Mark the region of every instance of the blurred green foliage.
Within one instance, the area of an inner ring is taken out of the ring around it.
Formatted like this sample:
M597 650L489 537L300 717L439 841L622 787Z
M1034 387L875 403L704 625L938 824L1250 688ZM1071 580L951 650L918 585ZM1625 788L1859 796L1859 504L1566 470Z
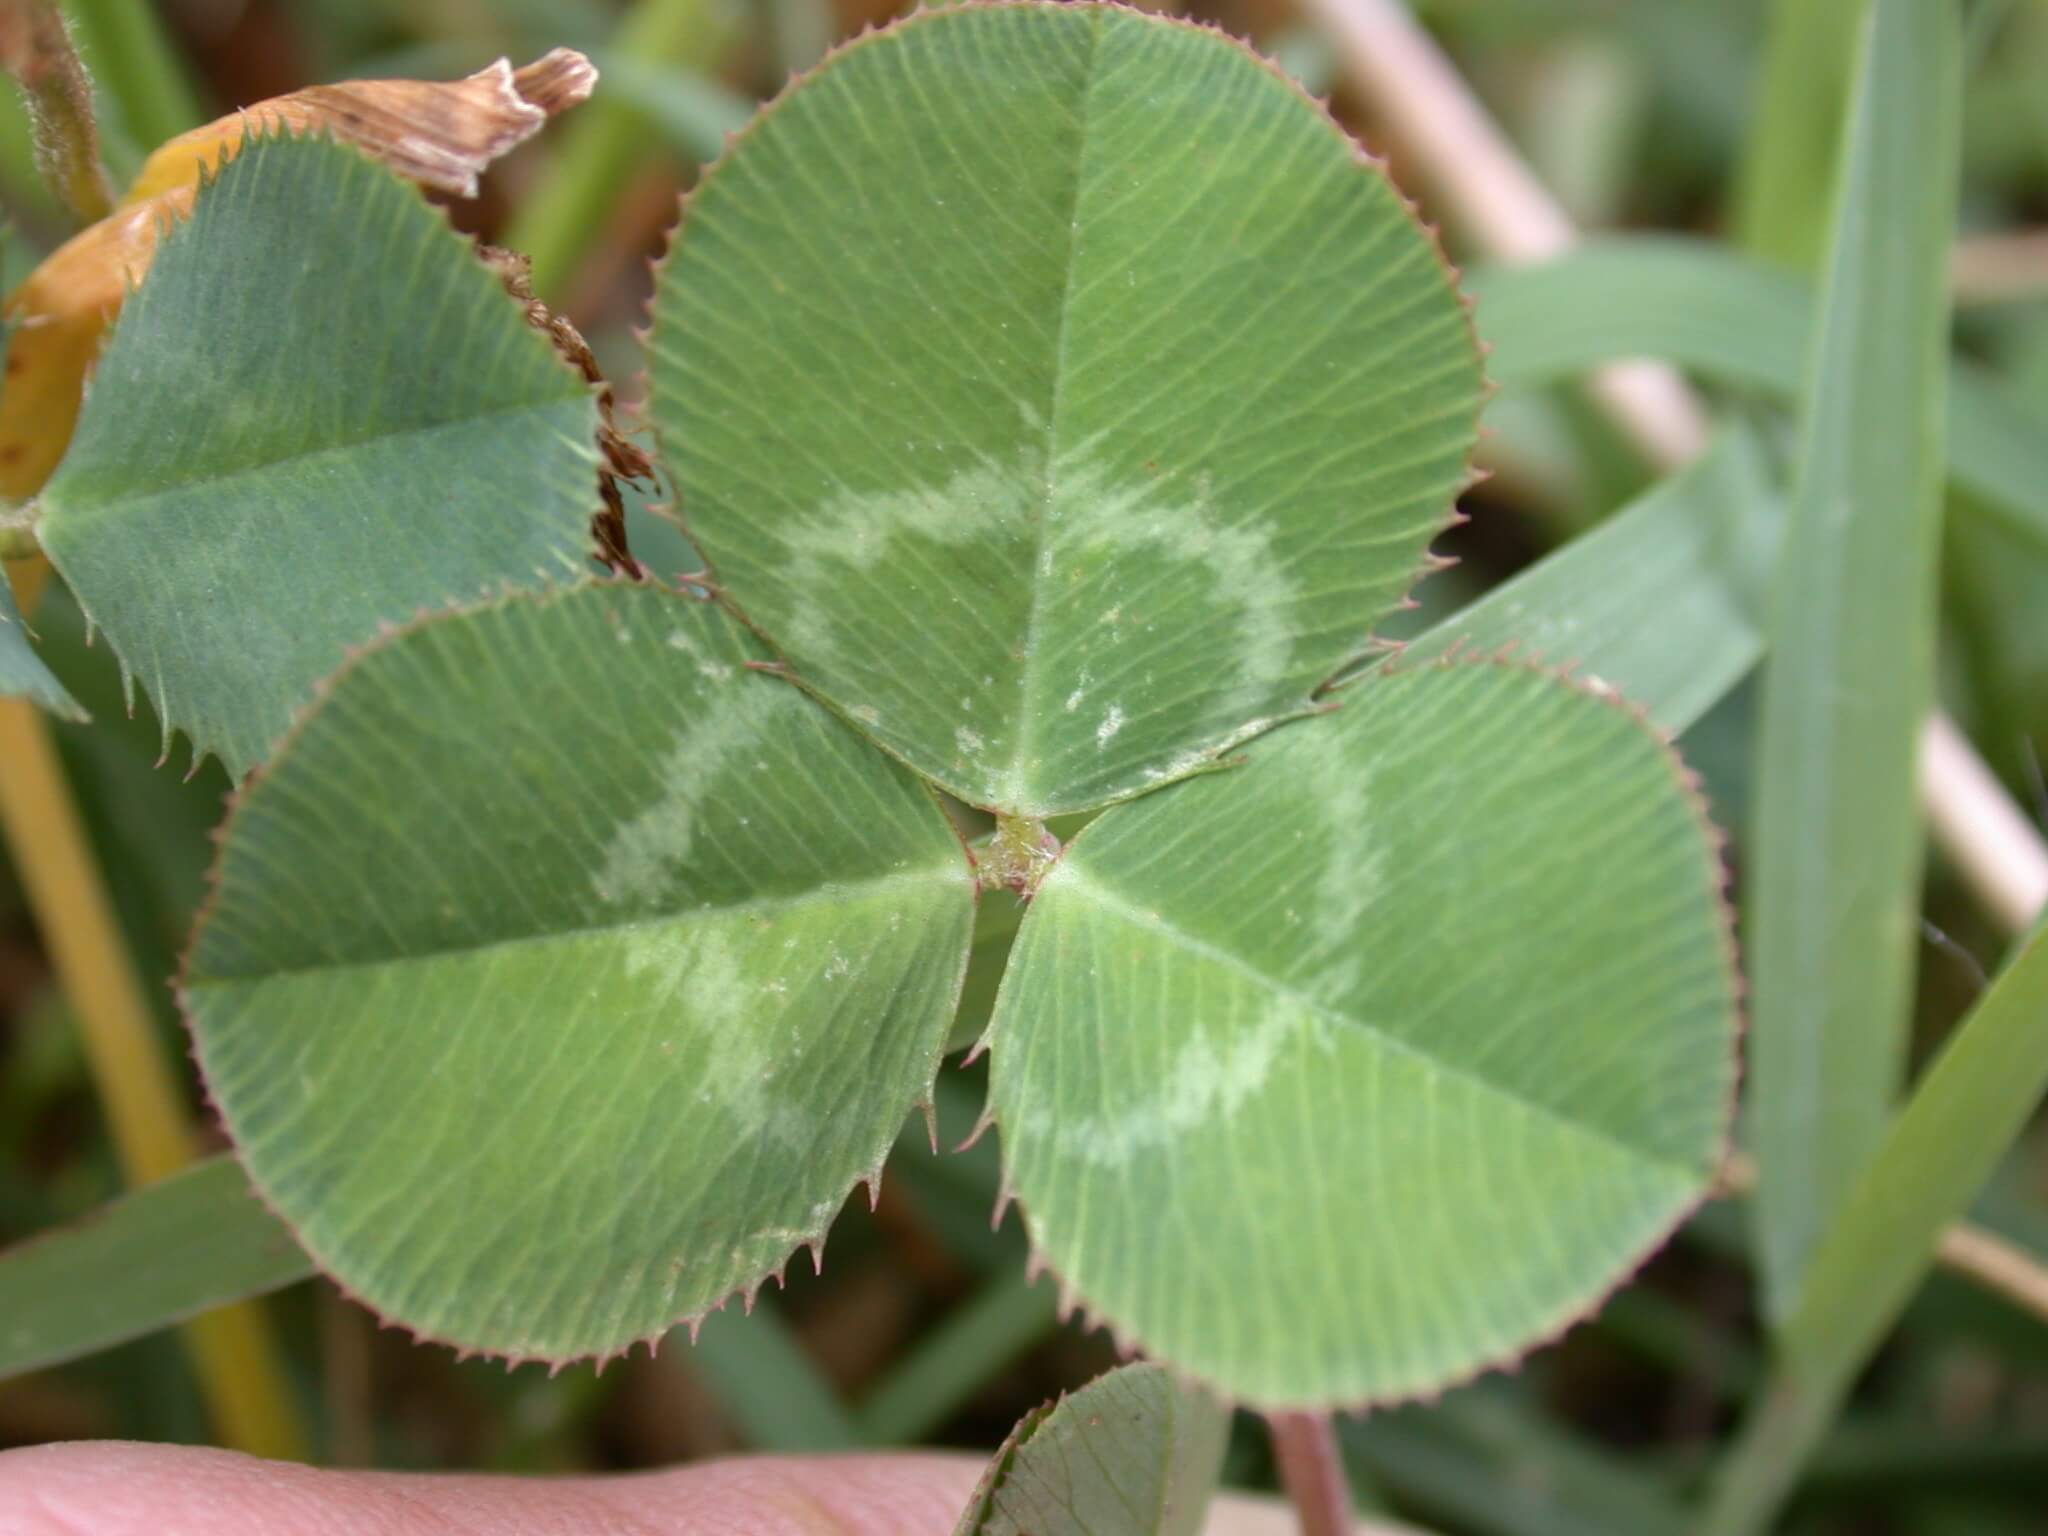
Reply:
M857 1200L832 1228L823 1275L799 1267L753 1314L715 1316L695 1354L679 1339L606 1370L506 1371L386 1334L317 1280L272 1301L323 1459L397 1467L622 1468L731 1451L899 1439L992 1448L1022 1411L1109 1363L1107 1339L1053 1319L1048 1280L1026 1288L1018 1221L990 1226L999 1195L992 1135L955 1154L976 1124L984 1078L979 1068L942 1075L934 1142L913 1118L874 1210ZM1365 1500L1438 1531L1484 1536L1674 1532L1761 1372L1746 1226L1733 1203L1712 1204L1598 1318L1505 1377L1347 1426L1344 1444ZM1586 225L1733 238L1759 111L1767 0L1420 0L1415 4L1540 171ZM1998 1536L2037 1529L2048 1500L2048 1319L1943 1274L1921 1289L1813 1465L1792 1517L1799 1532ZM401 73L451 74L566 43L602 55L624 8L601 0L162 0L157 10L191 100L207 112L318 80ZM198 901L227 785L216 768L160 761L160 734L62 592L36 612L45 657L97 724L59 728L64 758L144 975L170 977ZM631 397L632 342L675 203L736 109L771 94L824 43L891 14L886 0L749 0L716 69L692 72L627 58L616 87L653 121L613 219L559 296ZM80 1053L11 876L0 867L0 1245L84 1214L117 1192L117 1177ZM2025 805L2048 817L2048 549L1952 503L1942 590L1941 693ZM1507 579L1641 490L1647 473L1569 388L1508 391L1489 409L1491 482L1465 499L1473 520L1439 544L1463 564L1423 587L1417 625ZM2048 0L1978 0L1965 99L1962 218L1965 238L2033 230L2048 221ZM0 1445L95 1434L199 1442L208 1432L180 1350L163 1335L0 1386ZM2011 293L1961 306L1957 342L2048 435L2048 256ZM1929 871L1925 910L1950 947L1922 949L1914 1051L1921 1060L1971 1004L2001 939L1939 864ZM1191 12L1275 51L1375 149L1389 148L1310 20L1281 0L1207 0ZM1741 828L1751 793L1753 700L1738 691L1690 727L1683 740L1723 827ZM1975 1215L1994 1230L2048 1254L2048 1141L2039 1125L2015 1147ZM0 202L32 248L49 249L69 231L34 175L13 97L0 91ZM548 173L555 144L546 136L499 167L459 223L496 234ZM664 574L695 567L682 537L635 509L635 549ZM1234 1482L1273 1486L1262 1438L1241 1428L1225 1466ZM1767 446L1786 442L1783 411L1747 400L1739 408ZM167 988L157 992L167 1042L184 1049ZM110 105L120 135L148 118L139 104ZM988 912L981 939L996 954L1007 913ZM112 137L116 172L147 145Z

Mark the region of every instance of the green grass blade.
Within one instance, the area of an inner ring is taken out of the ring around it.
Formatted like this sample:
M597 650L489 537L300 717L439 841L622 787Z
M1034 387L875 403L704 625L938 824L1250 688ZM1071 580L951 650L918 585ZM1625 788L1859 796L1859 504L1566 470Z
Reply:
M1804 272L1816 267L1824 250L1830 193L1838 159L1843 115L1854 64L1854 39L1868 0L1775 0L1771 7L1765 50L1749 115L1750 131L1737 173L1735 223L1742 245L1761 257Z
M254 1196L238 1162L221 1155L135 1191L76 1224L35 1237L0 1253L0 1379L89 1354L178 1323L222 1304L274 1291L314 1274L314 1266L283 1226Z
M1532 387L1564 380L1617 360L1651 356L1785 402L1795 401L1802 391L1815 302L1803 281L1706 242L1659 235L1595 241L1554 262L1525 268L1484 270L1468 275L1482 336L1492 344L1488 370L1503 386ZM1959 358L1950 365L1946 457L1953 485L1983 500L1985 510L2038 547L2048 550L2048 431L1981 366Z
M1555 665L1573 664L1579 676L1612 684L1668 732L1680 734L1731 690L1762 657L1763 637L1753 604L1778 538L1779 500L1754 435L1736 428L1725 433L1700 461L1668 479L1602 524L1408 643L1403 663L1434 658L1455 647L1478 654L1512 644L1516 655Z
M996 1373L1057 1325L1057 1293L1050 1280L1037 1281L1022 1266L995 1278L918 1343L859 1406L858 1419L864 1437L875 1444L913 1444L933 1432Z
M1823 310L1807 397L1802 452L1769 619L1746 922L1752 988L1749 1127L1760 1176L1755 1207L1766 1310L1781 1317L1792 1308L1808 1256L1884 1131L1900 1085L1917 942L1923 837L1916 799L1919 729L1932 703L1941 492L1942 394L1948 318L1948 254L1955 218L1960 110L1960 18L1951 0L1873 0L1848 127Z
M661 1358L678 1364L706 1387L750 1446L763 1451L783 1453L840 1451L858 1448L864 1440L860 1431L777 1307L763 1300L744 1313L733 1307L706 1317L693 1343L685 1346L681 1336L671 1340Z
M601 85L597 96L574 117L544 179L533 191L505 236L505 245L529 255L534 289L557 304L583 255L603 236L609 216L647 150L653 118L633 93L606 91ZM722 0L638 0L608 50L643 70L666 65L701 71L714 65L733 29Z
M97 85L117 105L121 127L139 149L147 150L206 120L186 66L172 45L156 7L127 0L65 0L64 8L77 26L81 51Z
M1814 1255L1796 1305L1779 1330L1774 1377L1717 1478L1706 1536L1750 1536L1767 1528L1864 1367L1928 1270L1940 1231L1965 1212L2048 1089L2048 925L2036 930L1944 1047L1860 1175Z
M661 134L675 153L699 164L709 164L719 156L729 135L744 127L756 104L703 74L679 65L650 64L640 56L601 50L596 56L604 85L615 102L631 107Z

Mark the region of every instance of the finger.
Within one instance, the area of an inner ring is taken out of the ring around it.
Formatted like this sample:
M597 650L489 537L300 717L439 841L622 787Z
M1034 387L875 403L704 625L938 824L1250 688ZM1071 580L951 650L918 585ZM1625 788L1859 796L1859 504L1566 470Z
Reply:
M951 1530L978 1475L979 1463L965 1458L913 1454L807 1458L742 1458L657 1473L568 1478L333 1472L221 1451L88 1441L0 1452L0 1536L416 1536L761 1536L931 1536Z
M740 1458L658 1473L559 1478L326 1471L220 1451L111 1442L81 1442L0 1452L0 1536L479 1536L657 1536L937 1536L952 1529L985 1463L981 1457L941 1454ZM1209 1511L1208 1536L1292 1536L1294 1514L1277 1500L1224 1494ZM1405 1528L1361 1522L1354 1536L1412 1536Z

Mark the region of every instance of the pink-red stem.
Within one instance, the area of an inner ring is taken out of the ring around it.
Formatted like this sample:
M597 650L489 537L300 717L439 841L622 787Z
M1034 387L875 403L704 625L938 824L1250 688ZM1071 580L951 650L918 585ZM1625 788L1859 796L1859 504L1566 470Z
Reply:
M1331 1419L1326 1414L1270 1414L1269 1428L1282 1487L1294 1507L1302 1536L1352 1536L1354 1526L1352 1497Z

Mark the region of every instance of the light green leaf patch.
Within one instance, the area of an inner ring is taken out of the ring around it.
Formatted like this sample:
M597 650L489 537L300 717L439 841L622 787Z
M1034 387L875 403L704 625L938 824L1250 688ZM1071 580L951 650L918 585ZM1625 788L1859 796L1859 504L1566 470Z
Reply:
M651 407L692 530L730 596L782 649L798 676L890 751L969 802L1029 816L1100 806L1184 775L1307 703L1414 581L1464 475L1481 389L1476 346L1444 263L1389 181L1283 76L1219 34L1111 7L999 4L925 14L846 48L755 121L693 195L658 288Z
M0 696L26 697L58 718L84 723L89 717L85 710L69 693L34 648L5 572L0 570Z
M1179 1382L1162 1366L1141 1363L1118 1368L1020 1421L992 1461L955 1531L955 1536L1189 1536L1200 1530L1219 1474L1230 1418L1217 1399Z
M595 406L588 391L448 224L415 190L354 151L329 142L272 138L253 143L200 194L193 217L165 237L142 289L128 302L99 363L69 453L40 497L42 545L165 721L239 775L262 758L320 679L385 624L508 586L559 581L582 571L595 495Z
M991 1024L992 1095L1008 1173L1034 1244L1076 1297L1130 1339L1240 1399L1266 1408L1352 1405L1429 1393L1520 1352L1587 1312L1700 1198L1719 1156L1732 1102L1736 981L1708 829L1669 752L1628 709L1521 666L1469 663L1382 674L1360 682L1331 719L1289 728L1251 749L1249 764L1110 811L1081 835L1038 888Z
M856 1180L873 1176L911 1105L928 1093L964 971L975 894L964 851L929 793L789 685L746 668L761 652L712 605L652 588L604 585L500 603L431 622L376 647L348 671L237 806L183 988L204 1073L253 1177L323 1268L376 1309L422 1335L495 1355L556 1358L616 1352L759 1282L822 1232Z

